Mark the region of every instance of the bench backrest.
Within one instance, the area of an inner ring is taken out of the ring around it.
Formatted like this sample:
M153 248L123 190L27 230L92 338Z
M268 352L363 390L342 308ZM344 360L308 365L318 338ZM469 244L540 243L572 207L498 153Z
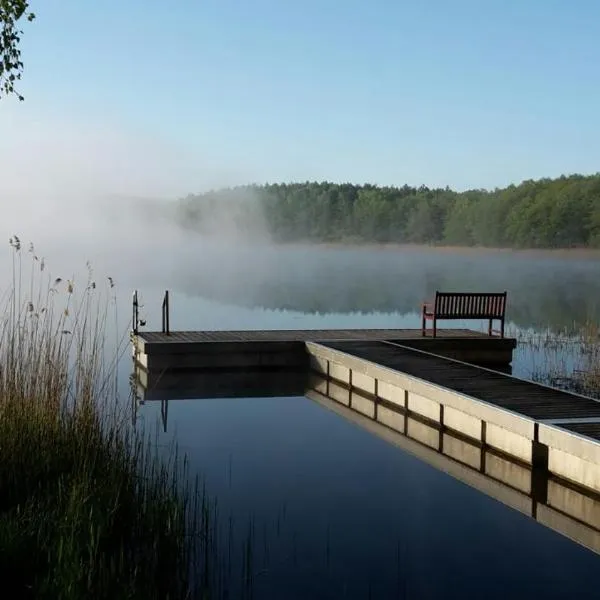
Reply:
M498 293L442 292L436 292L435 303L435 312L436 316L442 318L446 317L463 318L504 318L505 314L507 292Z

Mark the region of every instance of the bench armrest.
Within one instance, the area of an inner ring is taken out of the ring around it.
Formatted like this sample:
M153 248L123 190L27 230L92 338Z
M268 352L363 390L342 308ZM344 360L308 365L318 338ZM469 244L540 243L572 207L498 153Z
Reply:
M434 314L434 303L432 302L423 302L422 307L422 313L431 315Z

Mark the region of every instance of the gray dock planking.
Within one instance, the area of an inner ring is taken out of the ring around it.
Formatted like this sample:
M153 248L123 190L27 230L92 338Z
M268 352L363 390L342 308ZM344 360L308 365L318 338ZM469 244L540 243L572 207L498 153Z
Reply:
M600 436L600 403L590 398L574 394L483 368L403 348L398 345L374 341L352 342L322 342L323 345L413 376L531 418L537 420L559 420L563 418L584 417L598 417L598 423L573 424L567 428L580 433L594 432L595 436Z
M423 339L420 329L400 329L386 328L384 329L334 329L320 330L316 329L302 330L238 330L224 331L220 330L208 331L173 331L168 334L154 331L139 332L138 336L146 344L201 343L211 342L298 341L355 340ZM438 329L438 338L497 339L489 336L485 333L467 329Z
M563 422L555 423L562 428L571 431L575 433L595 440L600 441L600 419L598 419L594 422L580 423L567 423Z

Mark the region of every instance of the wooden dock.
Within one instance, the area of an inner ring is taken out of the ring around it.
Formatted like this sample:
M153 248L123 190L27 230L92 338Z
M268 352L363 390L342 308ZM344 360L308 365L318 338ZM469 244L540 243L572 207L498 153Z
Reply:
M362 341L391 341L440 355L473 363L507 369L512 361L512 354L517 342L512 338L502 338L466 329L438 329L437 337L421 336L421 329L335 329L331 330L271 330L249 331L173 331L168 334L154 331L140 332L132 338L134 356L138 364L146 370L167 369L191 369L280 368L304 368L308 366L307 342Z
M322 346L345 353L345 354L428 382L441 388L472 397L494 406L543 422L559 422L563 419L586 417L598 418L598 424L588 423L569 426L579 433L600 433L600 403L590 398L577 395L554 388L457 361L449 361L440 357L406 348L399 344L375 342L355 342L323 342Z
M350 408L403 433L414 418L482 445L519 463L540 469L600 495L600 403L593 399L520 379L475 364L501 367L510 363L516 341L465 330L438 330L440 337L422 337L420 330L384 329L377 330L175 332L169 334L150 332L133 336L133 353L142 377L146 377L146 396L176 397L181 381L176 374L191 370L204 373L205 392L216 397L228 396L237 371L238 387L247 389L248 396L264 394L264 383L253 379L248 372L260 370L273 374L272 390L285 389L289 395L300 387L302 375L310 370L357 393ZM176 372L171 383L152 393L152 377L164 377L166 372ZM207 376L219 372L229 373L227 386ZM301 373L294 379L273 375L278 371ZM193 398L195 392L192 385L186 395ZM442 443L439 437L432 438L432 444Z
M367 404L361 403L352 406L355 410L395 428L406 427L406 415L412 415L446 431L451 431L523 463L543 470L600 494L600 402L587 397L516 378L512 376L393 343L379 342L341 342L307 343L312 370L371 399Z

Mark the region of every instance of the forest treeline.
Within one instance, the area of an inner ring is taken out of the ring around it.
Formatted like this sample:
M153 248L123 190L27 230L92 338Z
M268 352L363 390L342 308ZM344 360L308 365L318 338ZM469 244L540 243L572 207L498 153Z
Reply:
M431 189L427 187L388 187L320 182L250 185L187 196L178 203L177 218L183 227L214 234L229 231L250 235L267 232L275 241L288 242L407 243L526 248L600 247L600 174L589 176L573 175L550 179L530 180L500 189L457 192L448 188Z

